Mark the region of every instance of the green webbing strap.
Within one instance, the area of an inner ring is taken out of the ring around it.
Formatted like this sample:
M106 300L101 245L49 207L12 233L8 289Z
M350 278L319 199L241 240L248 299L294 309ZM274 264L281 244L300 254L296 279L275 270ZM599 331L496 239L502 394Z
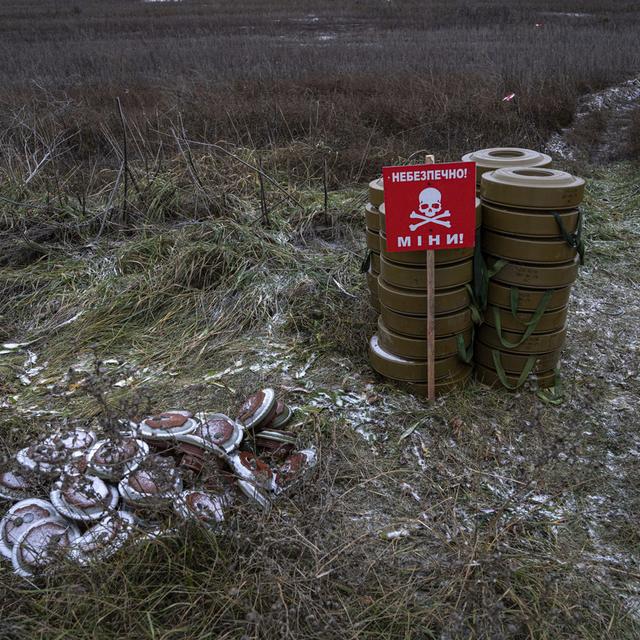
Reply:
M496 261L491 269L487 269L487 282L503 269L509 262L504 259L500 259Z
M537 396L543 401L549 404L556 405L560 405L564 400L564 391L562 381L560 374L560 365L559 362L555 370L554 386L547 389L542 389L537 392Z
M510 302L512 317L526 327L535 322L536 326L541 316L545 312L551 298L556 291L552 289L546 290L532 316L531 320L527 322L524 321L518 317L519 293L519 289L516 287L511 287L510 294Z
M471 301L469 308L471 312L472 318L473 323L479 325L483 323L483 319L479 309L477 301L473 290L469 284L465 284L465 288L469 294Z
M579 208L578 213L578 219L576 229L576 231L572 233L567 232L565 228L559 213L555 211L552 212L558 226L561 234L566 243L571 247L577 250L580 260L580 265L584 264L585 247L582 235L583 221L582 211Z
M503 259L500 259L496 261L491 269L488 268L480 249L479 236L479 232L476 235L476 248L474 254L474 285L472 297L480 315L486 310L488 301L488 287L490 279L500 271L509 262Z
M515 319L517 319L526 329L520 340L515 343L509 342L502 334L502 327L499 308L493 306L493 314L496 331L501 343L505 348L512 349L517 347L524 343L533 333L537 327L545 311L549 301L555 290L547 290L541 299L530 321L525 322L518 318L516 314L513 314ZM513 305L511 311L513 312Z
M472 332L470 344L468 350L465 346L464 341L464 335L461 333L456 335L458 354L459 358L465 363L467 364L471 363L473 356L473 349L474 343L475 329L476 328L472 327Z
M366 273L369 269L371 262L371 254L373 252L369 249L366 254L364 259L361 264L360 268L360 272L362 273Z
M530 356L527 361L515 385L510 385L507 379L506 373L501 363L499 351L495 350L492 350L492 356L497 375L502 385L509 390L516 390L522 386L534 368L536 360L536 356Z

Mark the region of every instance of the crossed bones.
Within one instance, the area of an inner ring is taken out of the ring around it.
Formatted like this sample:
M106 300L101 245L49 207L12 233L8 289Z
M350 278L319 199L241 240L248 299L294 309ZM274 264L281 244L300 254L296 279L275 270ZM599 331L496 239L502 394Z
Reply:
M449 218L451 215L449 209L438 215L430 216L421 214L414 211L408 216L412 219L418 219L422 221L415 224L410 224L409 227L410 231L414 231L420 227L428 223L434 223L449 228L451 227L451 222L448 220L443 220L443 218Z

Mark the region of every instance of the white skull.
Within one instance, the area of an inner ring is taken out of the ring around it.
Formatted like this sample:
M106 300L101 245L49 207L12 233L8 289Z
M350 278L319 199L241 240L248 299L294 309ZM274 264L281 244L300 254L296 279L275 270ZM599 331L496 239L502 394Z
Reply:
M419 209L422 214L428 217L433 217L441 211L442 207L441 198L442 200L441 192L435 188L429 187L420 192L419 197Z

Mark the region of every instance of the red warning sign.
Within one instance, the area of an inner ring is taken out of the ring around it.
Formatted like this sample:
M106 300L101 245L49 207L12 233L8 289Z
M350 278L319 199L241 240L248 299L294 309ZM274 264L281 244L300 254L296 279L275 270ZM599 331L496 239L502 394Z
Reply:
M383 174L387 251L393 252L431 250L473 247L475 243L475 191L476 187L475 162L455 162L449 163L408 166L383 167Z

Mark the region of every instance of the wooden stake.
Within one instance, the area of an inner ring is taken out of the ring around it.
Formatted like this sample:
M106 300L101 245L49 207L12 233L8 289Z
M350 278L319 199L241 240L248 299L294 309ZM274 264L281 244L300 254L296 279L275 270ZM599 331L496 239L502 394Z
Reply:
M435 258L434 251L427 248L426 255L427 289L427 325L426 329L427 349L427 397L429 402L435 402L435 293ZM425 159L425 164L431 164L435 162L434 155L428 155Z

